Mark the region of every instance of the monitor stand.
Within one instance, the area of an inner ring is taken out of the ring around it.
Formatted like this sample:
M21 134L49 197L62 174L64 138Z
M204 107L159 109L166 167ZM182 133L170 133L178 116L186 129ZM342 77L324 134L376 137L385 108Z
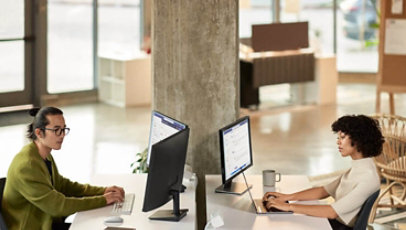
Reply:
M176 222L180 220L187 215L188 209L179 209L180 204L179 199L179 191L172 191L171 193L173 197L173 210L159 210L150 216L149 215L149 219L153 220L170 221L174 221Z
M249 184L247 189L247 184L240 182L233 182L231 181L221 185L215 189L215 192L220 193L227 193L232 194L241 195L248 191L248 189L251 189L253 185Z

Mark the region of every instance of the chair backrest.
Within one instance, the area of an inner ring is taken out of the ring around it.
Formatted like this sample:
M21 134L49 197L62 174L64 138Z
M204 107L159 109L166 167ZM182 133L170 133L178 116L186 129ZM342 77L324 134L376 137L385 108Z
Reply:
M406 118L398 116L392 115L386 115L378 114L378 115L371 116L379 122L385 141L382 153L378 156L374 157L375 162L379 170L379 173L385 178L391 180L397 181L406 182L406 163L405 165L406 157Z
M3 195L4 188L5 186L6 178L0 178L0 230L7 230L7 227L3 218L1 210L1 206Z
M1 213L0 214L0 230L7 230L8 229Z
M353 229L356 230L365 230L367 227L369 216L373 205L379 195L380 191L381 190L378 190L369 197L368 198L363 204Z
M5 187L6 178L0 178L0 205L3 197L4 186ZM1 208L0 210L1 212Z

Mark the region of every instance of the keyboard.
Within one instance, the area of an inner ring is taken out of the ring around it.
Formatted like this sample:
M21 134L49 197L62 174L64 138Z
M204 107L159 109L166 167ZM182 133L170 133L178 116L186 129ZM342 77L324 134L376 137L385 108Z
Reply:
M112 215L131 215L132 210L134 202L135 196L135 194L131 193L127 193L129 194L125 194L125 197L124 202L118 202L114 203L113 208L111 212Z

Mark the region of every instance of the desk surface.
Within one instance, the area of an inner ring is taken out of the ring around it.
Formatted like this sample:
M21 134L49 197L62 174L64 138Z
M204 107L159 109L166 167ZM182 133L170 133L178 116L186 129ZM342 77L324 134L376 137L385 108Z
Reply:
M299 214L279 214L257 215L247 192L240 196L236 195L219 193L214 192L215 188L221 184L221 175L206 175L206 197L207 217L209 220L211 214L218 213L224 219L224 225L217 230L230 229L272 229L285 230L298 229L303 230L326 229L331 230L330 224L326 218L313 217ZM282 175L281 182L277 182L276 187L262 187L262 175L248 175L247 178L248 183L254 185L251 191L254 198L261 198L266 191L276 191L284 193L290 193L305 189L310 188L310 184L306 176L292 175ZM307 201L302 203L313 204L318 203L318 201ZM233 180L239 181L243 181L243 177L238 177Z
M91 182L92 185L108 186L115 185L123 187L127 193L135 193L135 197L132 215L120 215L124 220L123 224L119 227L132 227L138 229L153 229L186 230L195 229L195 222L196 218L195 207L195 187L192 182L189 182L184 180L183 183L187 188L185 192L180 194L180 208L188 208L189 210L186 216L178 222L156 221L149 220L148 217L158 210L167 209L172 209L173 205L172 201L157 209L149 212L141 212L142 208L146 184L147 174L128 174L124 175L97 175ZM103 222L105 218L109 216L113 206L111 205L105 207L87 211L78 212L75 217L70 228L72 230L104 229L106 227Z

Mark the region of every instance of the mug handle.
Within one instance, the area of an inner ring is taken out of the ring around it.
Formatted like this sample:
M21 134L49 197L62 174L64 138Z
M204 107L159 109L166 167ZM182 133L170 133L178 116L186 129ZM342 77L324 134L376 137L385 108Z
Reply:
M281 174L280 173L276 173L275 176L276 182L280 182L281 180ZM278 175L278 179L276 179L276 175Z

